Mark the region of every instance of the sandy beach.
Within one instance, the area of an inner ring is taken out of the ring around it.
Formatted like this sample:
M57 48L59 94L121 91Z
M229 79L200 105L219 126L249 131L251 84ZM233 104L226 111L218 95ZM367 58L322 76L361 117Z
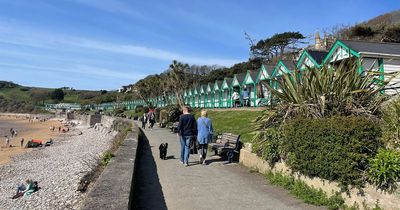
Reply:
M10 162L15 155L30 151L33 149L24 148L27 142L32 139L41 139L46 141L51 138L53 139L59 136L58 127L63 125L58 119L51 119L44 122L40 122L39 120L30 120L20 116L16 115L17 116L0 116L0 165ZM10 136L10 128L16 129L18 131L18 135L14 138L10 138L10 144L13 147L6 146L6 140L5 136ZM55 126L56 128L54 132L50 131L50 126ZM24 138L24 144L21 148L21 139Z

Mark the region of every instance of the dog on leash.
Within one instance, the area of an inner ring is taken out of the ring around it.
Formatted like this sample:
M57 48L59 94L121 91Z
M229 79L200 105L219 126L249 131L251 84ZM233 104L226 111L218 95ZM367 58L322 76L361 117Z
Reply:
M167 156L168 143L162 143L162 145L161 143L159 147L160 153L160 159L166 160L167 159L166 155Z

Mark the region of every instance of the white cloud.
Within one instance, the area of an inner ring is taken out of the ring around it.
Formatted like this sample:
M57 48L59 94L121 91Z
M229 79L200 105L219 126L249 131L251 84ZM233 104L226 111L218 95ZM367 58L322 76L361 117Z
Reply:
M76 48L83 48L117 54L131 55L132 56L149 58L166 61L176 60L192 64L205 65L212 65L214 64L226 66L230 66L241 61L237 59L231 59L201 56L191 56L166 50L131 44L117 43L106 41L102 41L78 37L61 35L61 34L48 33L26 27L17 27L0 22L0 42L18 45L59 50L82 51Z
M144 74L132 72L133 73L128 73L122 70L116 70L103 68L94 66L82 65L79 64L63 68L57 67L47 67L36 65L17 64L0 62L0 66L7 67L8 69L29 70L37 71L42 72L63 73L68 74L83 74L90 77L103 77L121 79L128 79L134 81L138 80L145 77ZM0 72L4 70L0 70Z

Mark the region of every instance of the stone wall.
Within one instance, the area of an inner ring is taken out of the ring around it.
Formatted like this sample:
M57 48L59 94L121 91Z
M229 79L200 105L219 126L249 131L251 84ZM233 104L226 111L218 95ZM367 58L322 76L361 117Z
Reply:
M371 208L375 207L375 205L378 201L380 207L384 209L400 209L400 195L383 193L383 192L376 190L372 185L367 185L364 189L364 195L360 194L358 190L355 189L351 190L349 196L345 193L341 193L342 197L344 198L347 205L352 206L355 202L362 209L364 204ZM251 152L251 144L246 143L240 151L240 155L239 162L245 166L256 170L259 172L264 174L271 171L275 173L280 172L287 175L293 175L289 167L283 162L279 162L272 167L265 161L259 157L255 154ZM305 182L306 184L315 188L319 188L326 192L328 196L340 191L340 189L337 182L330 182L330 181L318 178L311 178L298 174L294 174L297 178Z
M131 204L130 203L132 191L131 182L132 184L135 171L135 163L138 146L139 131L136 125L127 136L122 144L113 155L115 155L97 180L93 187L90 191L81 209L83 210L100 209L130 209ZM108 120L104 123L109 123L113 118L103 118Z

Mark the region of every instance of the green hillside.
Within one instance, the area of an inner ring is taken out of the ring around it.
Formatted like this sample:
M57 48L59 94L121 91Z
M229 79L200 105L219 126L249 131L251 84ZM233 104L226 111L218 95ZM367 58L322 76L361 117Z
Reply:
M34 112L39 111L39 107L44 105L46 103L67 103L90 104L109 102L116 101L117 95L117 91L103 91L105 90L98 91L76 90L65 88L61 88L64 96L61 100L54 97L54 93L56 89L47 88L29 87L22 86L11 82L4 81L0 81L0 112ZM125 95L124 100L129 100L130 95Z

